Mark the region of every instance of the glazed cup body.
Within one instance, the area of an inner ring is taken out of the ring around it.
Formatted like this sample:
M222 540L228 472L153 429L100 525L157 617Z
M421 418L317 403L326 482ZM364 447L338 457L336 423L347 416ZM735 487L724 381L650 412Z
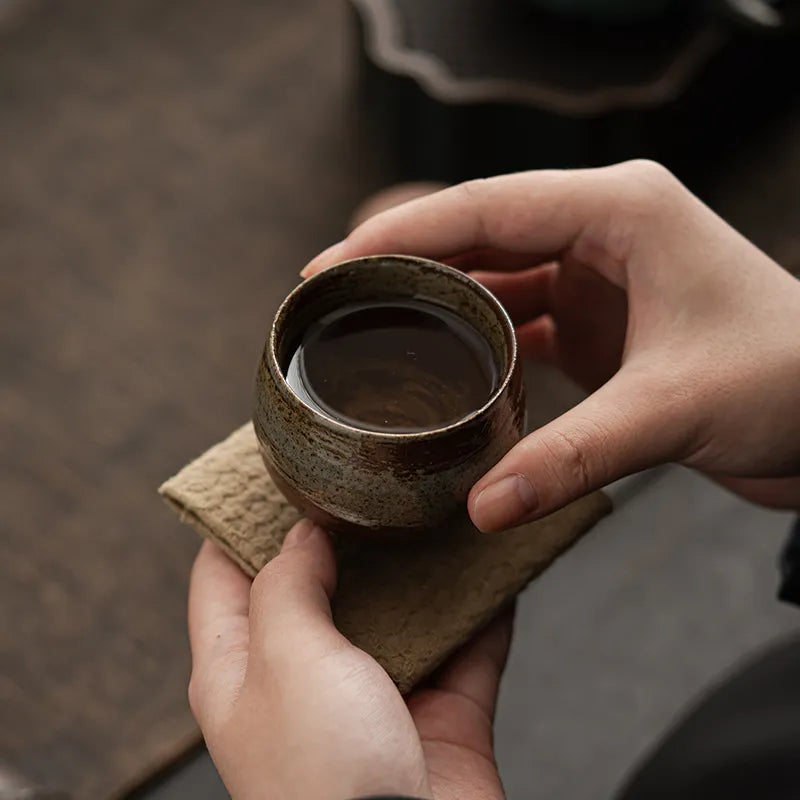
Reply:
M254 426L264 462L275 483L302 513L332 531L388 534L429 531L464 511L469 488L522 437L525 421L524 389L513 325L503 307L485 288L457 270L431 261L407 256L374 256L341 263L301 283L284 301L276 315L258 367L255 396ZM471 324L489 342L498 368L499 385L484 406L446 427L410 433L365 430L334 420L303 402L286 382L284 370L304 331L318 318L348 303L383 301L404 298L427 300L450 309Z

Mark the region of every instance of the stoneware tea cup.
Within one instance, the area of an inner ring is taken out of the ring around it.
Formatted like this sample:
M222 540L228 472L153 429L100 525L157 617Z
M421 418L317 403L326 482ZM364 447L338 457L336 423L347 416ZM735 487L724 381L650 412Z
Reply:
M263 459L272 478L290 502L308 517L335 532L406 533L430 531L466 510L466 499L471 486L521 438L525 421L524 389L513 324L501 304L487 289L456 269L420 258L393 255L368 257L342 263L311 277L291 292L277 312L257 371L254 425ZM488 342L497 372L496 386L485 402L454 422L435 428L406 432L364 429L330 417L301 398L287 382L286 369L303 335L316 320L347 305L411 300L429 302L453 312Z

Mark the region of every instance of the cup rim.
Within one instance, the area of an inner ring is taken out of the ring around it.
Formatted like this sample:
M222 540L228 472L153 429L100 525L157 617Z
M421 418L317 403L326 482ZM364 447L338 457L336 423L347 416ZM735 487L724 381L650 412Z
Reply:
M518 348L514 325L507 311L494 294L481 284L463 272L446 264L422 257L402 254L377 254L345 260L323 270L298 284L286 297L278 308L270 328L267 349L269 366L275 377L282 392L287 394L317 421L329 428L351 435L366 436L377 441L394 442L419 441L444 436L460 429L479 418L489 413L506 390L515 373L518 359ZM324 276L330 277L355 266L367 266L371 263L388 259L411 262L440 273L467 286L481 296L496 314L505 330L506 338L510 345L509 357L501 379L497 387L482 406L448 425L418 431L406 432L376 431L341 422L322 413L304 401L289 385L279 362L277 353L278 347L276 328L279 319L286 314L286 309L300 294L309 291L308 287Z

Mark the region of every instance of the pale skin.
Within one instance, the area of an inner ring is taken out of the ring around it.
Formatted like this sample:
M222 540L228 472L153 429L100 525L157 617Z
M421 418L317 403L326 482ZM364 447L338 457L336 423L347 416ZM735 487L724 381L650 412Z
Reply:
M193 660L189 699L213 759L233 800L335 800L393 793L440 800L487 800L504 797L492 750L492 724L498 688L511 637L512 615L506 611L422 687L403 699L387 674L371 657L348 642L333 626L329 602L336 583L336 565L328 534L304 519L287 536L282 552L251 582L215 545L204 543L193 567L189 603L189 626Z
M403 253L442 259L472 273L498 296L514 319L523 356L553 363L591 392L584 402L524 439L474 486L467 505L475 525L490 533L544 515L619 477L665 462L677 462L701 471L749 499L776 507L800 510L800 283L713 213L662 168L648 162L633 162L597 170L520 173L452 187L373 216L307 266L305 277L346 259L378 253ZM376 662L342 638L331 621L329 600L335 581L335 564L327 534L304 521L290 533L284 551L251 582L213 546L204 544L192 574L190 629L194 665L189 697L214 759L234 800L253 798L343 798L390 793L439 798L502 798L492 751L491 721L510 636L510 616L495 622L424 687L404 700Z

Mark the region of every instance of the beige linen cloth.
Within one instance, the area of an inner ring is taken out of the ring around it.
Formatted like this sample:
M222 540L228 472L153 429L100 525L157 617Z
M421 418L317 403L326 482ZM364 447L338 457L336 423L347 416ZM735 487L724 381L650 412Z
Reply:
M481 534L466 521L452 529L409 542L341 538L336 542L339 565L339 582L333 603L335 624L353 643L375 657L404 694L425 677L601 518L610 511L610 501L601 493L595 493L546 518L502 534ZM247 424L199 457L162 485L159 492L184 521L221 547L251 577L279 552L284 535L300 515L277 490L263 465L252 424Z

